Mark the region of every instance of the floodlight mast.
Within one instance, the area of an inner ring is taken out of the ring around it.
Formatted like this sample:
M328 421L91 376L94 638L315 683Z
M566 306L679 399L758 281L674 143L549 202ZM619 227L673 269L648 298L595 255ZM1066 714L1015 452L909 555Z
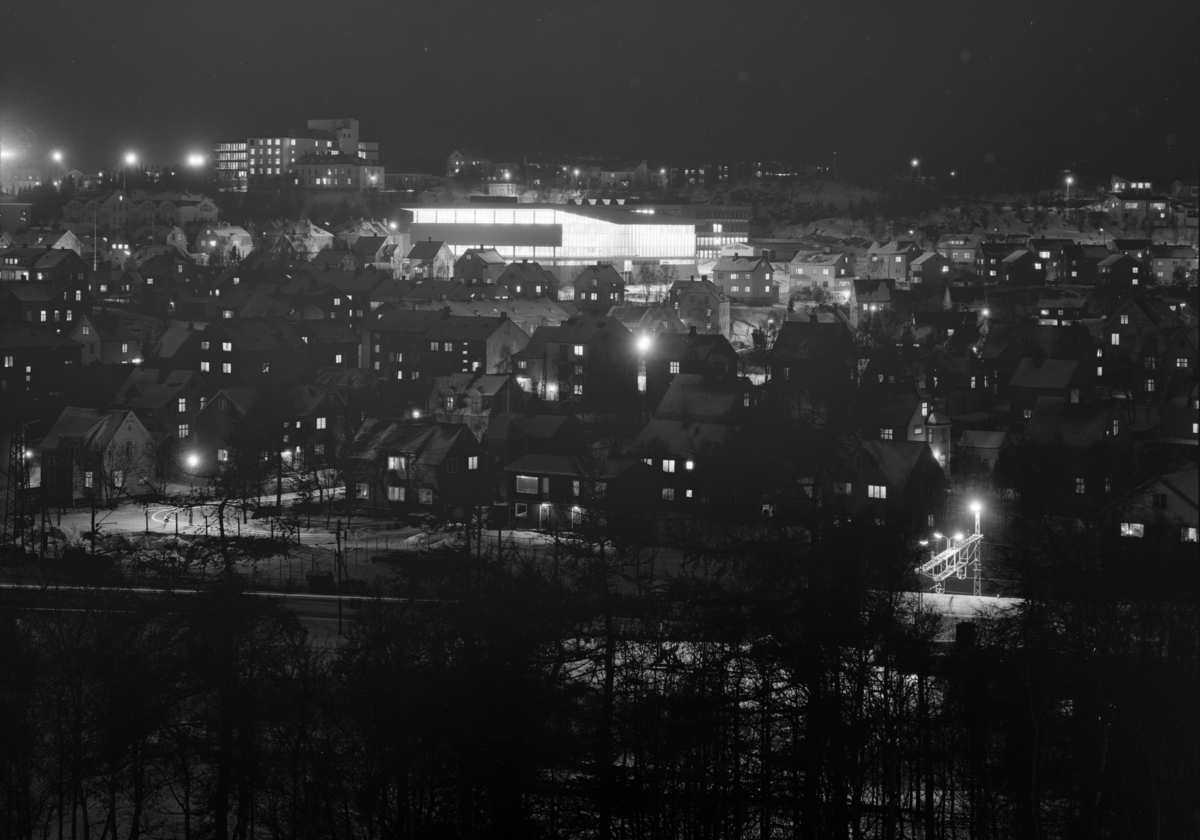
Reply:
M980 527L980 521L982 506L978 501L972 501L969 506L975 517L975 531L967 537L958 532L947 540L947 548L940 552L935 551L930 559L917 568L918 573L930 576L934 583L934 593L944 593L944 581L953 574L961 580L966 578L968 568L973 572L973 594L977 596L982 595L980 548L983 537ZM935 539L944 539L940 533L935 533Z

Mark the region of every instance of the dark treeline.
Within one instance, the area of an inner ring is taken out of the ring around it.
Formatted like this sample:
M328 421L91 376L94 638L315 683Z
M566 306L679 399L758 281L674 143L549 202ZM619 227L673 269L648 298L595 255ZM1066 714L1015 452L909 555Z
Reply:
M1031 517L1007 556L1030 599L957 633L906 593L916 559L899 534L863 527L836 529L806 543L784 529L690 552L684 562L592 534L534 558L443 555L400 582L410 601L369 600L338 644L310 636L292 611L229 584L201 595L149 599L112 582L6 598L0 620L0 837L363 838L549 837L652 838L978 838L1189 837L1197 832L1197 624L1194 609L1162 595L1178 583L1143 575L1155 552L1126 555L1083 531L1057 544ZM1081 583L1071 601L1060 597L1069 582Z

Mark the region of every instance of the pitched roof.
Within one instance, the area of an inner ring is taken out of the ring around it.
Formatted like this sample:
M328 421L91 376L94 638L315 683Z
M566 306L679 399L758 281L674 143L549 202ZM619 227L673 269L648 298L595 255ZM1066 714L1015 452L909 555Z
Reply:
M410 423L405 421L380 418L366 418L350 446L350 457L362 460L373 460L391 453L415 453L415 465L435 467L441 464L460 435L465 433L473 438L466 425L442 423L427 425Z
M872 440L861 443L862 450L880 471L890 486L903 491L920 461L924 458L933 459L932 453L927 444L921 442L893 440Z
M713 378L698 374L680 374L673 377L655 412L656 419L703 419L715 422L729 422L749 391L749 382L740 378Z
M637 467L639 462L634 459L601 459L595 463L586 460L564 455L534 454L525 454L504 468L507 472L540 475L557 475L561 476L612 480Z
M170 371L163 369L137 369L130 373L112 400L110 405L133 409L157 409L179 398L180 394L196 383L203 384L195 371Z
M450 341L477 341L486 340L497 330L503 327L508 319L495 317L460 316L443 312L442 316L434 321L424 335L431 340Z
M104 449L119 430L122 424L128 420L136 422L144 431L144 427L132 412L127 409L100 410L74 407L66 407L40 444L41 449L56 449L65 438L82 439L83 446Z
M419 261L427 261L435 259L445 245L444 241L436 240L424 240L414 243L406 257L408 260Z
M724 446L732 435L733 427L722 423L690 422L673 419L660 419L656 418L649 421L630 447L631 451L639 453L649 453L664 447L667 452L680 454L701 453L705 448Z
M526 347L514 355L514 358L537 358L545 352L548 343L565 344L588 344L598 336L615 325L619 332L629 335L628 330L616 319L602 317L576 316L556 326L541 326L536 329Z
M807 360L835 352L854 352L854 341L849 327L842 321L819 321L814 319L807 321L786 321L781 326L772 348L772 353L778 357L797 360Z
M1067 388L1080 369L1079 361L1047 358L1039 361L1028 357L1022 359L1010 380L1009 387L1014 387L1053 390L1059 390Z
M1119 415L1119 410L1113 401L1086 401L1072 404L1065 397L1039 397L1025 428L1022 444L1058 445L1074 447L1087 447L1103 441L1111 428L1111 421Z
M958 442L959 447L978 449L1000 449L1006 440L1008 432L1002 431L986 431L966 430L961 435Z

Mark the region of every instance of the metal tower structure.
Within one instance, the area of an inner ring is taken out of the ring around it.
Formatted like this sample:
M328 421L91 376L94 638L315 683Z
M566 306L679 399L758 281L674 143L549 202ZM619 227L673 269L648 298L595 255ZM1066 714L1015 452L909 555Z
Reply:
M25 546L33 523L33 511L29 497L30 469L29 454L27 449L24 423L14 416L11 422L9 439L7 471L5 477L5 503L3 529L0 535L0 544Z
M944 581L954 574L961 580L966 578L968 569L973 570L973 594L977 596L982 595L980 549L983 538L980 528L980 520L981 506L976 502L971 504L971 509L975 516L975 528L973 533L965 537L959 533L947 538L948 546L944 551L934 553L930 559L916 569L918 573L931 577L934 583L934 592L943 594L945 587Z

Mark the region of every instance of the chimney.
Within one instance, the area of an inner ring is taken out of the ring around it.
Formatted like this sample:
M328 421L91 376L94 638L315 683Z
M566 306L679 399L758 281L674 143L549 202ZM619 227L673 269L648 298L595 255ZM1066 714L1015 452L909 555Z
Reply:
M451 308L448 306L443 307L443 318L448 319L451 315ZM445 297L443 295L443 300Z
M691 338L697 336L697 329L694 325L689 327L689 337Z
M507 320L508 316L506 311L501 310L499 313L499 317L501 321Z

